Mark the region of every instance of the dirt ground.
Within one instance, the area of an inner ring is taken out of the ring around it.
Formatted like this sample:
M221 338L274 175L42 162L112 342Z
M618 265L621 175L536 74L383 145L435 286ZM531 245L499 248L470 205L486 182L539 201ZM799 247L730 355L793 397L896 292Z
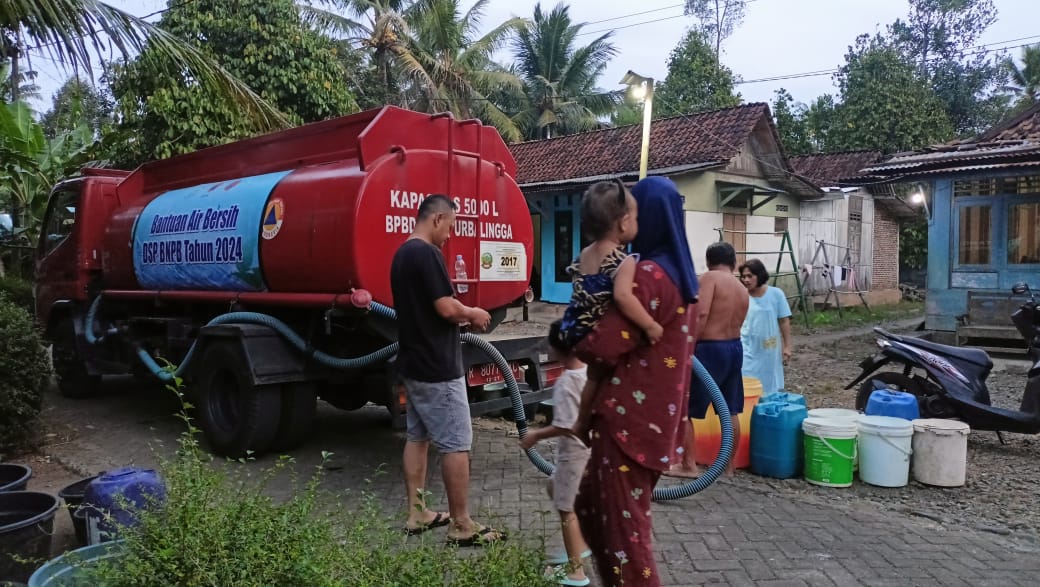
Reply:
M851 488L834 490L813 486L802 480L774 480L743 473L738 476L739 482L749 484L768 492L796 495L830 501L843 500L867 507L894 510L928 518L947 525L960 525L1034 542L1040 541L1040 504L1035 484L1040 477L1040 437L1005 433L1006 445L1002 445L994 432L971 432L968 443L967 485L959 488L935 488L912 482L904 488L879 488L857 481ZM785 373L787 388L806 396L808 407L854 407L856 391L843 389L860 371L857 364L876 349L873 334L852 335L838 333L819 336L798 337L797 351ZM988 381L992 402L996 406L1018 409L1026 379L1027 362L1020 360L996 360L997 366Z
M912 482L904 488L890 489L874 487L858 482L846 490L815 487L799 479L781 480L763 478L741 471L734 480L725 481L769 494L829 503L842 502L854 508L891 510L924 517L944 525L969 527L1032 543L1040 543L1040 499L1034 486L1040 476L1040 437L1006 434L1007 445L1001 445L993 432L973 432L969 438L968 484L964 487L947 489L928 487ZM787 370L787 388L806 396L809 407L853 407L855 391L842 388L859 372L858 363L875 349L869 329L859 326L849 331L797 336L797 352ZM74 414L62 410L45 412L46 436L40 452L16 460L29 464L34 470L28 489L53 493L95 471L75 471L62 466L53 456L90 433L75 422ZM144 400L140 409L119 425L123 428L139 428L140 443L123 445L123 455L109 455L120 462L143 462L156 426L177 426L157 417L159 409ZM1025 381L1025 362L1001 362L990 378L991 394L995 405L1017 408ZM74 545L71 523L66 511L58 511L52 552L59 554ZM516 322L503 324L501 334L544 334L544 324ZM516 434L512 424L499 420L485 420L480 425ZM904 320L895 327L911 330L915 322Z

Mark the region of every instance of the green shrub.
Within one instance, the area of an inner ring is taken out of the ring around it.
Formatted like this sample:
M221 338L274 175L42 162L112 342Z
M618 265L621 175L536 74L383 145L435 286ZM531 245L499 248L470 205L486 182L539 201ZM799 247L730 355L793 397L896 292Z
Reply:
M0 278L0 295L6 295L8 299L28 311L31 316L34 312L34 298L32 284L30 281L10 276Z
M49 382L50 366L41 338L30 315L0 292L0 454L28 448L35 435L42 394Z
M285 585L373 587L395 586L420 587L511 587L549 585L541 576L542 545L515 539L477 552L459 552L444 545L443 533L406 539L399 521L384 514L373 495L327 497L319 488L324 462L301 488L294 477L292 497L281 501L273 500L265 490L271 478L291 472L292 460L285 456L253 478L234 464L217 463L198 446L197 432L186 415L181 417L189 424L174 458L160 458L159 470L167 485L167 500L164 507L139 513L139 525L121 530L125 541L125 555L93 567L87 584L121 587L167 585L190 587L209 585L261 586Z

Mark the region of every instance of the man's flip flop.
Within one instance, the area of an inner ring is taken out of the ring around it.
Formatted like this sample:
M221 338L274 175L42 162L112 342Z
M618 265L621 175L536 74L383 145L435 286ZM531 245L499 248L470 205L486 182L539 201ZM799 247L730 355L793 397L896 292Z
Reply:
M489 527L485 527L470 536L463 538L448 538L447 543L452 546L463 547L483 546L493 543L505 541L508 537L505 533ZM493 533L496 537L490 537Z
M416 536L436 528L448 525L451 521L450 517L438 512L433 520L428 523L416 528L405 528L405 531L408 536Z
M548 558L545 562L550 565L559 565L566 564L569 560L566 552L561 552ZM586 559L592 556L592 550L586 550L581 553L581 559Z

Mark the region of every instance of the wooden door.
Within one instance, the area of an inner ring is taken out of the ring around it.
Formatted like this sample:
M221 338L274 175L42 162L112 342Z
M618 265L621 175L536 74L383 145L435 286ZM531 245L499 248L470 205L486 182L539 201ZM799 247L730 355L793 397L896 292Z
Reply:
M743 214L739 214L723 213L723 229L724 240L732 245L737 252L737 262L738 266L746 261L746 255L741 251L747 251L747 216Z

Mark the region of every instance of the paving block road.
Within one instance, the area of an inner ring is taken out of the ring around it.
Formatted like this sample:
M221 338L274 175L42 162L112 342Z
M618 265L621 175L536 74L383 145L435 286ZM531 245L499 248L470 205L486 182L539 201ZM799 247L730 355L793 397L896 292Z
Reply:
M808 499L742 487L743 472L692 497L654 505L655 548L665 586L713 584L776 586L789 585L922 585L1040 585L1040 546L1035 537L1001 536L890 511L880 511L829 498L843 490L820 488ZM126 464L148 465L154 462L152 450L170 450L183 425L170 415L175 407L168 392L140 389L131 382L117 383L102 396L79 402L48 393L44 421L60 440L44 451L83 475ZM325 487L335 492L355 492L366 489L381 497L386 506L404 511L404 486L399 471L403 434L390 429L385 410L372 407L347 413L322 405L312 438L292 453L303 475L319 462L321 451L333 451L333 466L326 474ZM515 429L504 421L478 420L475 426L471 496L482 519L528 535L544 534L553 548L560 545L558 527L545 491L545 479L518 448ZM437 459L429 467L434 506L445 507ZM550 448L542 445L543 454L551 454Z

